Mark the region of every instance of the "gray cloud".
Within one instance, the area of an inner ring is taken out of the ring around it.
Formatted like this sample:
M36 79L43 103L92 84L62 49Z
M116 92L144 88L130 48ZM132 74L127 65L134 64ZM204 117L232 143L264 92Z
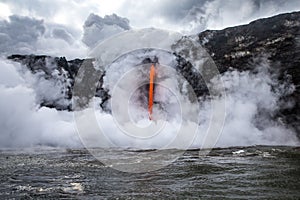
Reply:
M166 1L162 1L162 3L158 4L153 13L155 16L155 14L159 14L162 17L166 18L168 21L176 23L177 22L183 18L187 16L190 11L191 10L196 6L200 8L204 7L203 6L206 2L210 2L212 0L164 0Z
M56 11L59 5L56 1L52 1L34 0L21 0L23 1L15 0L2 0L2 2L6 3L11 8L13 13L18 14L27 14L25 13L26 11L28 15L30 13L31 15L42 16L46 18L51 17Z
M0 52L14 51L19 52L24 50L25 49L32 49L35 45L39 37L41 37L45 32L45 28L43 20L38 20L31 18L14 15L9 17L9 21L6 20L0 21L0 42L1 40L0 47Z
M64 24L70 27L76 27L78 32L81 31L82 25L90 13L95 13L102 16L113 13L128 18L132 27L148 27L152 26L160 28L164 28L182 31L186 33L192 32L193 33L201 31L205 29L218 29L248 23L253 20L274 15L285 12L300 10L300 0L225 0L151 0L143 1L129 0L117 1L113 0L108 7L108 2L95 0L89 1L72 0L68 1L52 0L53 1L34 0L3 0L10 8L12 13L32 16L45 19L49 23L59 23ZM109 10L103 9L104 7Z
M103 40L108 37L126 30L128 30L131 28L129 24L129 20L125 18L120 17L115 14L109 15L107 15L103 18L99 16L92 13L87 19L84 24L84 32L82 41L88 46L92 48L93 47L99 42Z
M73 26L80 30L84 21L91 12L98 12L98 6L92 1L88 2L84 1L72 0L67 1L57 0L46 1L44 0L3 0L1 1L8 5L10 9L13 14L28 16L36 18L40 18L44 19L49 23L55 23Z
M71 58L78 57L86 57L86 48L80 41L81 34L77 35L74 29L66 27L62 25L50 24L46 23L42 20L37 19L23 16L13 15L6 20L0 20L0 55L6 55L19 53L22 54L47 54L55 56L64 55Z
M57 38L63 39L64 40L71 44L74 40L71 34L69 33L64 29L60 28L56 28L52 30L52 37Z

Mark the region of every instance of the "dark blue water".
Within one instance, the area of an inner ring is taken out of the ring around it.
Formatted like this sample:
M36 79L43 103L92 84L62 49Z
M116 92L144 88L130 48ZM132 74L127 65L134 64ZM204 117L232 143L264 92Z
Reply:
M196 199L200 198L205 199L300 199L300 147L282 147L256 146L254 147L247 147L215 149L207 156L199 156L198 150L188 151L172 164L159 170L140 174L127 173L118 171L104 165L83 149L51 149L47 148L18 150L0 150L0 199L40 199L44 198L51 199L140 199ZM125 156L120 150L120 158ZM137 154L143 152L131 152ZM110 157L109 153L105 156Z

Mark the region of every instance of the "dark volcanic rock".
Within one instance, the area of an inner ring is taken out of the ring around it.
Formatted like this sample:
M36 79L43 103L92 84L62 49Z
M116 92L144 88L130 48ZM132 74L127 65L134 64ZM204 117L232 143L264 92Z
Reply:
M84 61L84 59L78 59L67 61L65 57L54 57L43 55L12 55L7 58L9 59L18 62L30 69L33 74L38 73L42 73L42 75L45 79L50 80L56 82L60 81L64 85L65 89L64 93L61 98L59 98L54 101L50 100L46 97L42 97L41 102L39 102L42 106L46 106L51 108L55 108L59 110L71 110L72 108L70 99L72 98L72 90L74 83L74 79L80 67ZM63 99L70 100L66 102L68 103L61 104L61 100L65 100ZM58 74L53 72L57 69Z
M18 62L25 66L33 72L31 73L38 73L42 72L44 77L45 78L51 80L55 82L60 81L63 83L65 90L64 94L62 97L63 99L57 99L56 101L50 100L46 98L42 98L40 105L52 108L56 108L58 110L72 110L71 100L74 82L76 76L80 67L83 63L87 64L92 62L92 59L76 59L67 61L65 57L54 57L43 55L12 55L7 58L9 59ZM101 87L103 82L103 76L106 74L104 73L99 77L98 86L96 90L95 96L102 97L101 107L110 97L107 90L106 90ZM56 74L57 73L53 73L56 69L59 73L60 77L59 81ZM68 100L66 104L59 103L64 99Z
M65 57L54 57L43 55L10 55L12 56L8 56L8 59L18 62L26 66L34 73L42 71L45 72L46 76L50 78L52 77L53 67L53 66L60 71L64 70L68 72L69 78L73 78L76 75L80 65L81 65L84 60L80 59L73 60L71 61L67 61Z
M277 115L277 116L282 118L285 122L295 128L298 133L300 133L300 12L296 12L292 13L284 14L269 18L257 20L246 25L229 28L220 31L208 30L199 34L199 41L208 51L211 55L219 69L221 73L227 71L230 67L241 71L248 70L255 70L252 63L253 59L263 56L269 59L271 67L271 71L278 80L283 82L290 78L296 89L291 95L283 97L282 101L290 101L294 102L294 106L289 108L282 108Z

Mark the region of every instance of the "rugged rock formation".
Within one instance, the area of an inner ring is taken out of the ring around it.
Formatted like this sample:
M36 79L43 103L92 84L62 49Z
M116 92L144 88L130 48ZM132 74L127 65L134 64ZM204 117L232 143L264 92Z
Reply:
M65 57L52 57L44 55L12 55L7 58L14 61L19 62L25 66L33 72L31 73L40 73L47 79L53 79L53 81L58 81L53 72L56 70L58 71L59 75L61 75L61 80L65 85L68 91L61 97L67 99L71 99L72 95L72 86L74 82L74 78L76 75L80 66L84 60L76 59L71 61L67 61ZM45 106L58 109L59 110L64 110L66 109L71 110L71 104L62 105L57 102L59 101L49 101L45 98L42 98L41 103L40 101L41 106ZM67 84L68 80L70 80L70 84Z
M269 18L257 20L246 25L229 28L220 31L208 30L203 32L198 35L201 43L208 51L211 55L221 73L227 71L230 67L241 71L246 70L254 70L253 59L263 56L269 59L271 67L271 72L280 82L289 81L297 87L294 92L290 95L283 97L282 101L294 102L294 106L287 108L282 107L282 108L277 115L282 118L285 123L291 125L300 134L300 12L295 12L293 13L283 14Z
M300 131L300 12L284 14L269 18L257 20L247 25L239 26L217 31L215 30L208 30L203 32L198 35L200 43L208 50L215 62L220 72L223 73L232 68L242 71L247 70L255 71L253 63L256 58L261 57L265 57L270 61L272 77L278 79L279 82L285 82L290 81L290 83L295 85L295 91L291 94L282 97L282 102L286 101L293 102L293 106L289 107L283 106L274 117L283 119L284 123L293 128L299 133ZM28 55L12 55L7 58L21 63L28 67L34 74L42 70L49 79L53 78L52 73L52 69L57 69L60 73L65 74L66 79L71 80L65 98L70 99L72 95L72 88L78 69L84 60L78 59L68 61L63 57L56 57ZM191 72L191 64L178 57L178 64L177 68L190 83L195 90L195 93L200 96L206 93L207 89L200 76ZM106 101L109 97L108 92L101 88L103 75L99 81L99 85L96 94ZM59 109L72 109L70 104L65 107L62 107L54 102L45 102L41 104ZM54 68L48 66L55 66Z
M50 101L46 98L42 98L41 103L40 101L41 106L46 106L51 108L55 108L58 110L72 110L71 100L72 96L72 91L74 83L75 76L76 76L80 67L84 62L87 63L93 59L76 59L67 61L65 57L52 57L44 55L12 55L7 58L9 59L18 62L22 64L32 71L32 73L42 73L41 75L46 79L55 81L59 81L63 83L64 94L54 101ZM103 80L103 74L99 80L99 86L101 86L97 88L96 96L101 96L106 101L109 97L108 92L101 87ZM60 102L64 99L68 100L66 103L62 104ZM58 77L56 72L54 71L58 71Z

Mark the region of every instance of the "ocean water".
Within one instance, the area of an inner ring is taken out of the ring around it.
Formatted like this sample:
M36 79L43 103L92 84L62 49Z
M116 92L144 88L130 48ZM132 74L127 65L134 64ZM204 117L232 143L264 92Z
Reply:
M182 156L169 165L159 170L142 173L131 173L121 172L103 164L92 156L86 149L79 149L36 148L28 149L1 149L0 154L0 199L80 199L199 199L300 199L300 147L274 146L253 146L249 147L221 148L213 149L207 156L199 156L199 150L186 151ZM120 158L125 159L129 152L136 155L144 153L141 151L119 150ZM110 158L110 150L104 157Z

